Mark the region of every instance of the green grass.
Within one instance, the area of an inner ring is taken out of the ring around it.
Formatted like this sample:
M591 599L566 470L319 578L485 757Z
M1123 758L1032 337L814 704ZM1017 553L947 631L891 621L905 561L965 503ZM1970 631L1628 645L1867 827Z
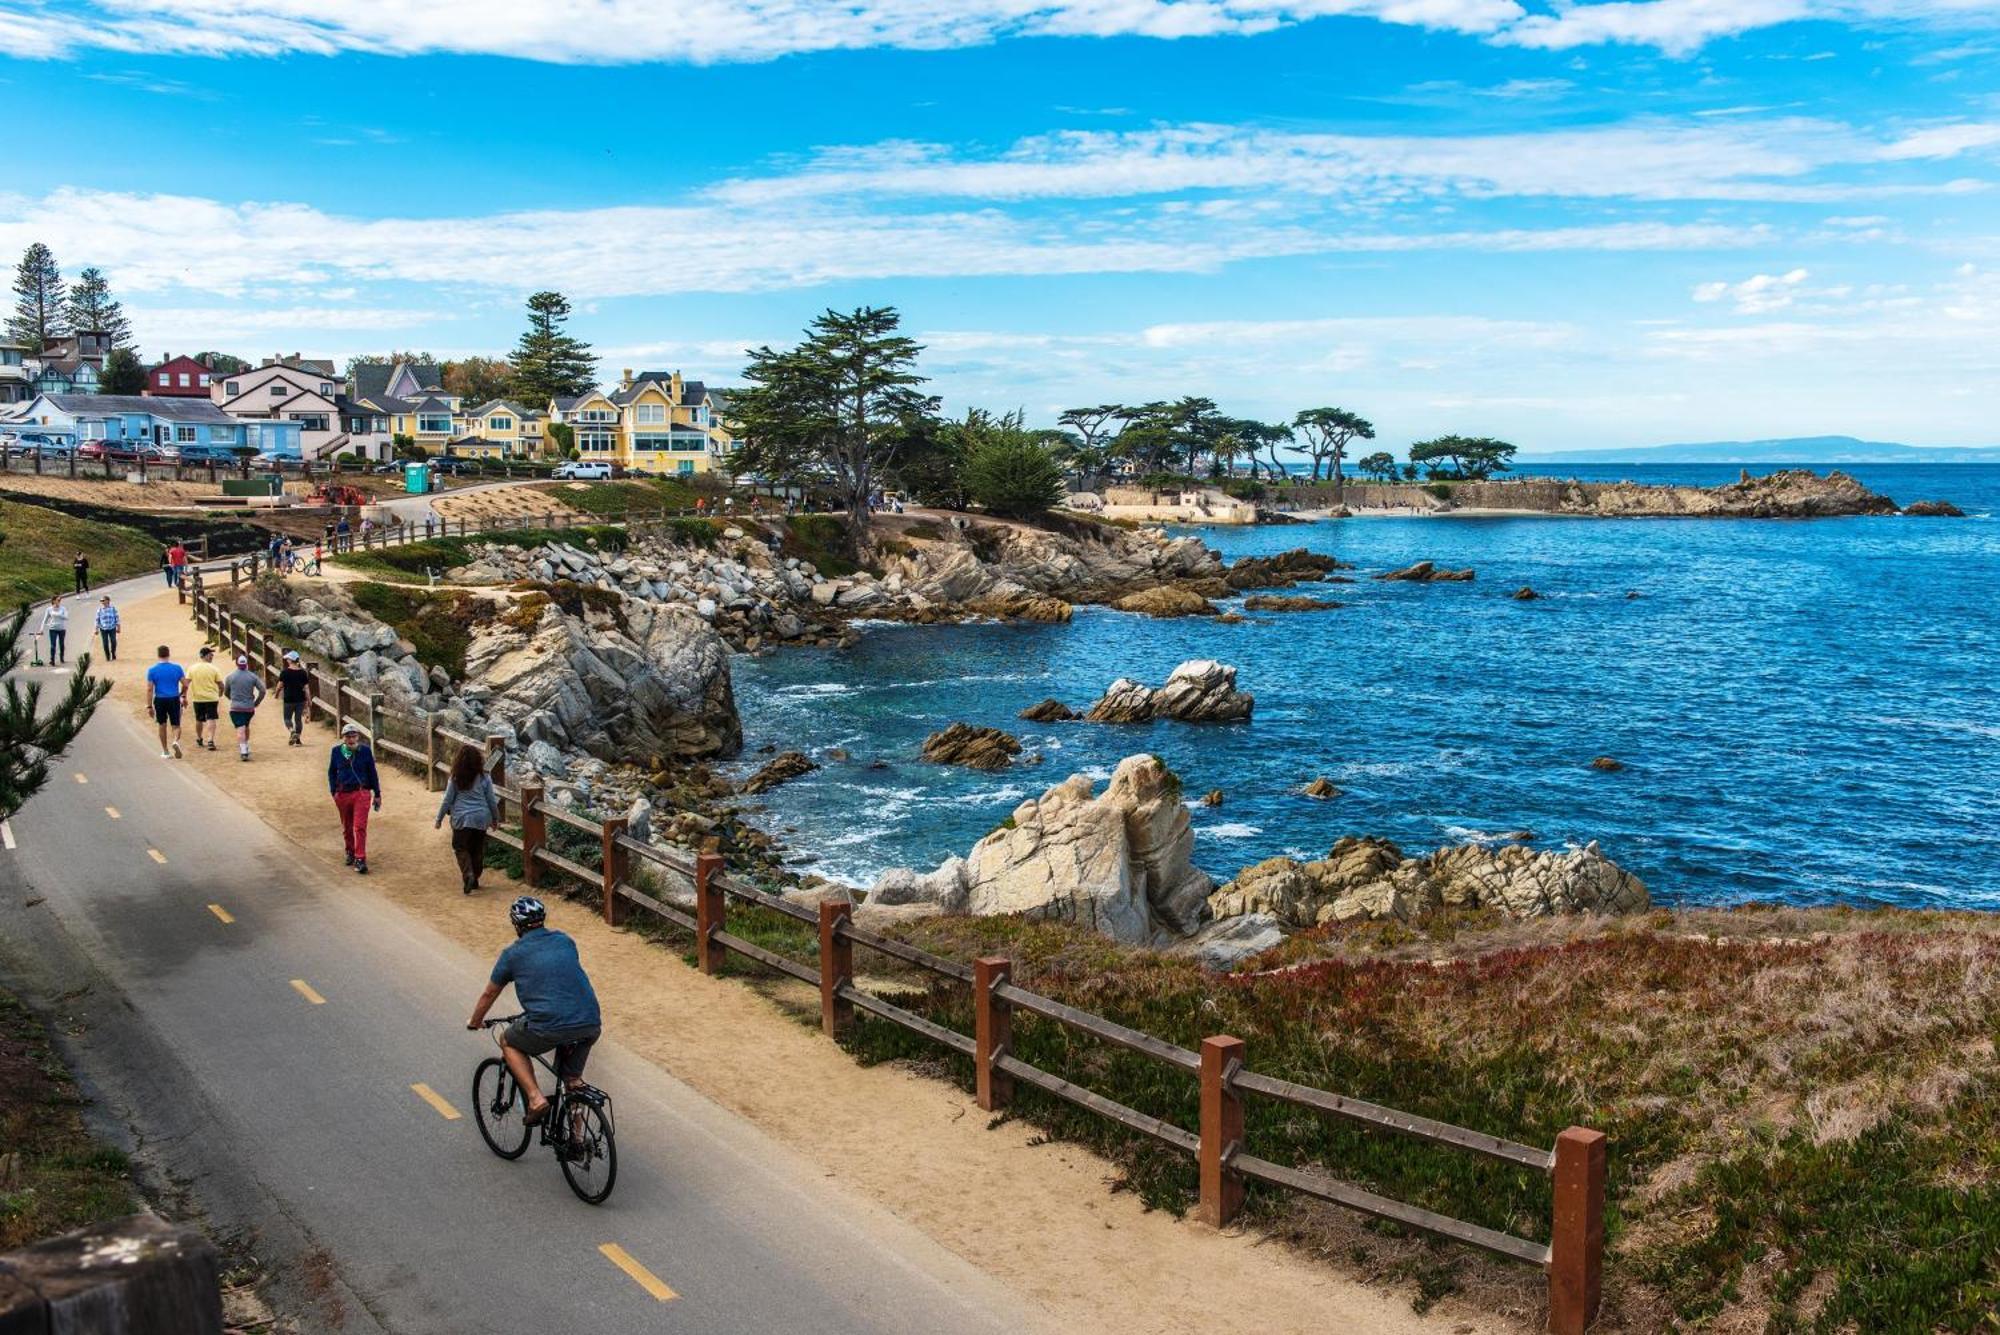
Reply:
M0 990L0 1163L11 1167L11 1173L0 1172L0 1252L133 1212L139 1206L125 1154L91 1139L81 1117L85 1101L50 1044L45 1027L15 998Z
M348 589L356 606L391 627L411 644L418 660L427 667L442 667L457 681L464 677L466 655L482 606L463 592L424 593L400 586L358 581Z
M71 563L79 550L90 558L93 585L159 569L160 543L132 528L70 516L42 506L0 500L0 609L10 610L24 602L37 601L55 593L67 593L74 587Z
M689 483L671 478L629 479L595 481L556 482L547 491L567 505L594 515L622 518L627 512L692 509L700 493Z
M844 518L828 515L795 515L786 518L786 534L782 549L783 555L809 561L822 575L838 577L855 575L863 568L847 557L847 527Z
M425 576L430 569L445 570L474 560L474 547L489 544L532 549L552 541L584 548L594 541L601 550L622 551L627 543L625 529L611 525L589 525L558 530L533 529L455 537L441 537L368 551L358 550L334 558L347 568L394 577Z

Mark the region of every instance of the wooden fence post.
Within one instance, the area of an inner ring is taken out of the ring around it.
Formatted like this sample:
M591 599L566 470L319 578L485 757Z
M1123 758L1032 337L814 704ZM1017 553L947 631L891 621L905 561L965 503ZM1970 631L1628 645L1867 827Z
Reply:
M1553 1219L1548 1276L1549 1298L1549 1330L1556 1335L1581 1335L1595 1316L1600 1302L1606 1171L1606 1137L1602 1132L1573 1126L1557 1136L1553 1177Z
M852 907L848 902L820 901L819 908L820 985L823 1032L830 1038L838 1038L853 1021L853 1003L839 995L839 989L853 980L853 948L851 939L841 935L840 928L850 919Z
M1230 1223L1243 1205L1244 1191L1243 1179L1230 1166L1241 1146L1244 1132L1243 1100L1233 1087L1234 1074L1242 1067L1245 1043L1231 1036L1212 1036L1203 1041L1200 1052L1200 1127L1199 1170L1200 1192L1198 1218L1217 1229Z
M538 888L540 878L536 855L547 842L547 819L541 806L545 793L544 786L538 781L524 781L522 787L521 812L523 879L530 890Z
M369 740L371 745L381 740L383 724L383 694L377 690L367 694Z
M440 787L438 776L440 760L440 734L436 719L436 711L426 711L426 752L427 760L426 779L427 791L438 791Z
M601 827L602 849L601 867L602 873L603 912L607 924L614 927L622 926L627 914L627 906L617 893L617 885L628 876L628 854L618 842L618 837L627 831L627 817L602 820Z
M697 924L696 941L697 961L702 973L712 975L720 971L726 948L713 940L713 933L726 929L725 895L715 879L724 862L719 854L703 853L696 856L695 889Z
M997 1068L997 1061L1011 1050L1012 1006L995 995L995 987L1011 978L1011 962L1004 958L986 957L975 960L973 988L975 1040L975 1089L977 1105L984 1111L997 1111L1010 1105L1013 1093L1013 1078Z

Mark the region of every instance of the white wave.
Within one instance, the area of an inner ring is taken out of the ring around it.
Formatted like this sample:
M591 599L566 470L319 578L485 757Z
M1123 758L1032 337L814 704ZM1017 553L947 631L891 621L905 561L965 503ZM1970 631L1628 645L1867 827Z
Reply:
M978 792L961 795L951 800L957 805L966 806L983 806L990 803L1007 802L1018 802L1029 796L1029 790L1023 785L1009 784L989 792Z
M829 696L853 693L861 688L845 683L835 682L796 684L779 688L775 693L780 696L801 697L814 697Z
M1262 833L1262 828L1242 822L1228 822L1210 826L1197 828L1196 833L1202 835L1218 839L1233 840L1252 838Z
M1893 726L1922 728L1940 731L1955 732L1981 737L2000 738L2000 725L1975 722L1968 720L1942 720L1918 718L1903 716L1875 716L1863 718L1863 721Z

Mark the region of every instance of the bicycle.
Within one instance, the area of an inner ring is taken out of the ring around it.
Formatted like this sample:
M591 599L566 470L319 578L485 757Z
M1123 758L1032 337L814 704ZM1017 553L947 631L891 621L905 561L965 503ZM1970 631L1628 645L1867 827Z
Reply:
M550 1146L572 1191L587 1204L600 1204L609 1196L616 1179L615 1129L610 1095L585 1083L571 1090L547 1057L537 1055L531 1059L556 1078L548 1113L539 1124L542 1144ZM511 1162L527 1151L533 1128L525 1122L528 1100L502 1058L497 1056L484 1059L475 1069L473 1092L474 1113L483 1138L496 1155ZM489 1030L503 1027L522 1017L487 1018L482 1027Z

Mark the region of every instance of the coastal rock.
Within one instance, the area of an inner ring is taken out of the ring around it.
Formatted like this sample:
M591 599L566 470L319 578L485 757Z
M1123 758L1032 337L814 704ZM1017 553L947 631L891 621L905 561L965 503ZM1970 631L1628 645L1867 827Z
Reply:
M739 791L746 795L760 794L818 769L818 765L801 752L790 750L781 753L761 767L744 782Z
M1071 604L1059 598L1027 592L991 598L971 604L969 609L978 614L1006 620L1024 621L1049 624L1064 624L1072 620L1073 610Z
M966 860L953 856L931 872L922 873L900 868L883 872L868 893L866 902L871 906L884 907L930 903L945 912L965 912L967 893Z
M1289 587L1298 583L1318 580L1337 570L1350 568L1333 557L1299 548L1266 557L1244 557L1235 562L1222 577L1228 589L1239 591L1256 588Z
M1523 586L1509 596L1516 601L1529 601L1538 599L1542 596L1529 586Z
M1302 795L1319 800L1326 800L1342 796L1344 791L1323 776L1315 779L1303 786L1301 790Z
M1623 763L1613 757L1605 755L1600 755L1589 762L1589 768L1602 772L1621 772L1625 767Z
M1421 561L1407 567L1375 576L1378 581L1437 582L1470 581L1475 578L1475 571L1469 568L1455 571L1436 567L1432 561Z
M1201 805L1206 808L1218 808L1224 803L1224 792L1220 789L1214 789L1205 794L1201 800Z
M1053 698L1048 698L1021 711L1018 717L1024 720L1039 722L1061 722L1074 720L1079 717L1072 709L1062 702Z
M962 765L973 769L992 770L1006 768L1021 751L1019 740L996 728L970 725L960 722L927 737L922 749L922 758L933 763Z
M1964 512L1950 501L1940 500L1914 502L1903 508L1902 513L1907 516L1918 517L1964 517Z
M1153 692L1151 688L1127 678L1120 678L1107 687L1105 693L1084 715L1085 721L1101 723L1135 723L1149 721L1153 716L1152 708Z
M1176 667L1164 685L1155 690L1125 677L1115 681L1085 715L1086 721L1104 723L1136 723L1160 718L1189 722L1219 722L1248 720L1254 708L1254 697L1235 688L1237 669L1211 660L1191 660Z
M1116 610L1143 614L1159 618L1170 618L1194 615L1215 615L1217 610L1206 598L1190 589L1174 586L1162 586L1129 594L1114 601L1111 605Z
M1345 606L1340 601L1303 596L1254 595L1244 600L1243 607L1249 611L1298 612L1332 610Z
M1174 953L1193 955L1204 968L1223 972L1244 960L1261 954L1282 943L1286 935L1283 925L1272 915L1261 913L1247 913L1209 922L1186 941L1173 946Z

